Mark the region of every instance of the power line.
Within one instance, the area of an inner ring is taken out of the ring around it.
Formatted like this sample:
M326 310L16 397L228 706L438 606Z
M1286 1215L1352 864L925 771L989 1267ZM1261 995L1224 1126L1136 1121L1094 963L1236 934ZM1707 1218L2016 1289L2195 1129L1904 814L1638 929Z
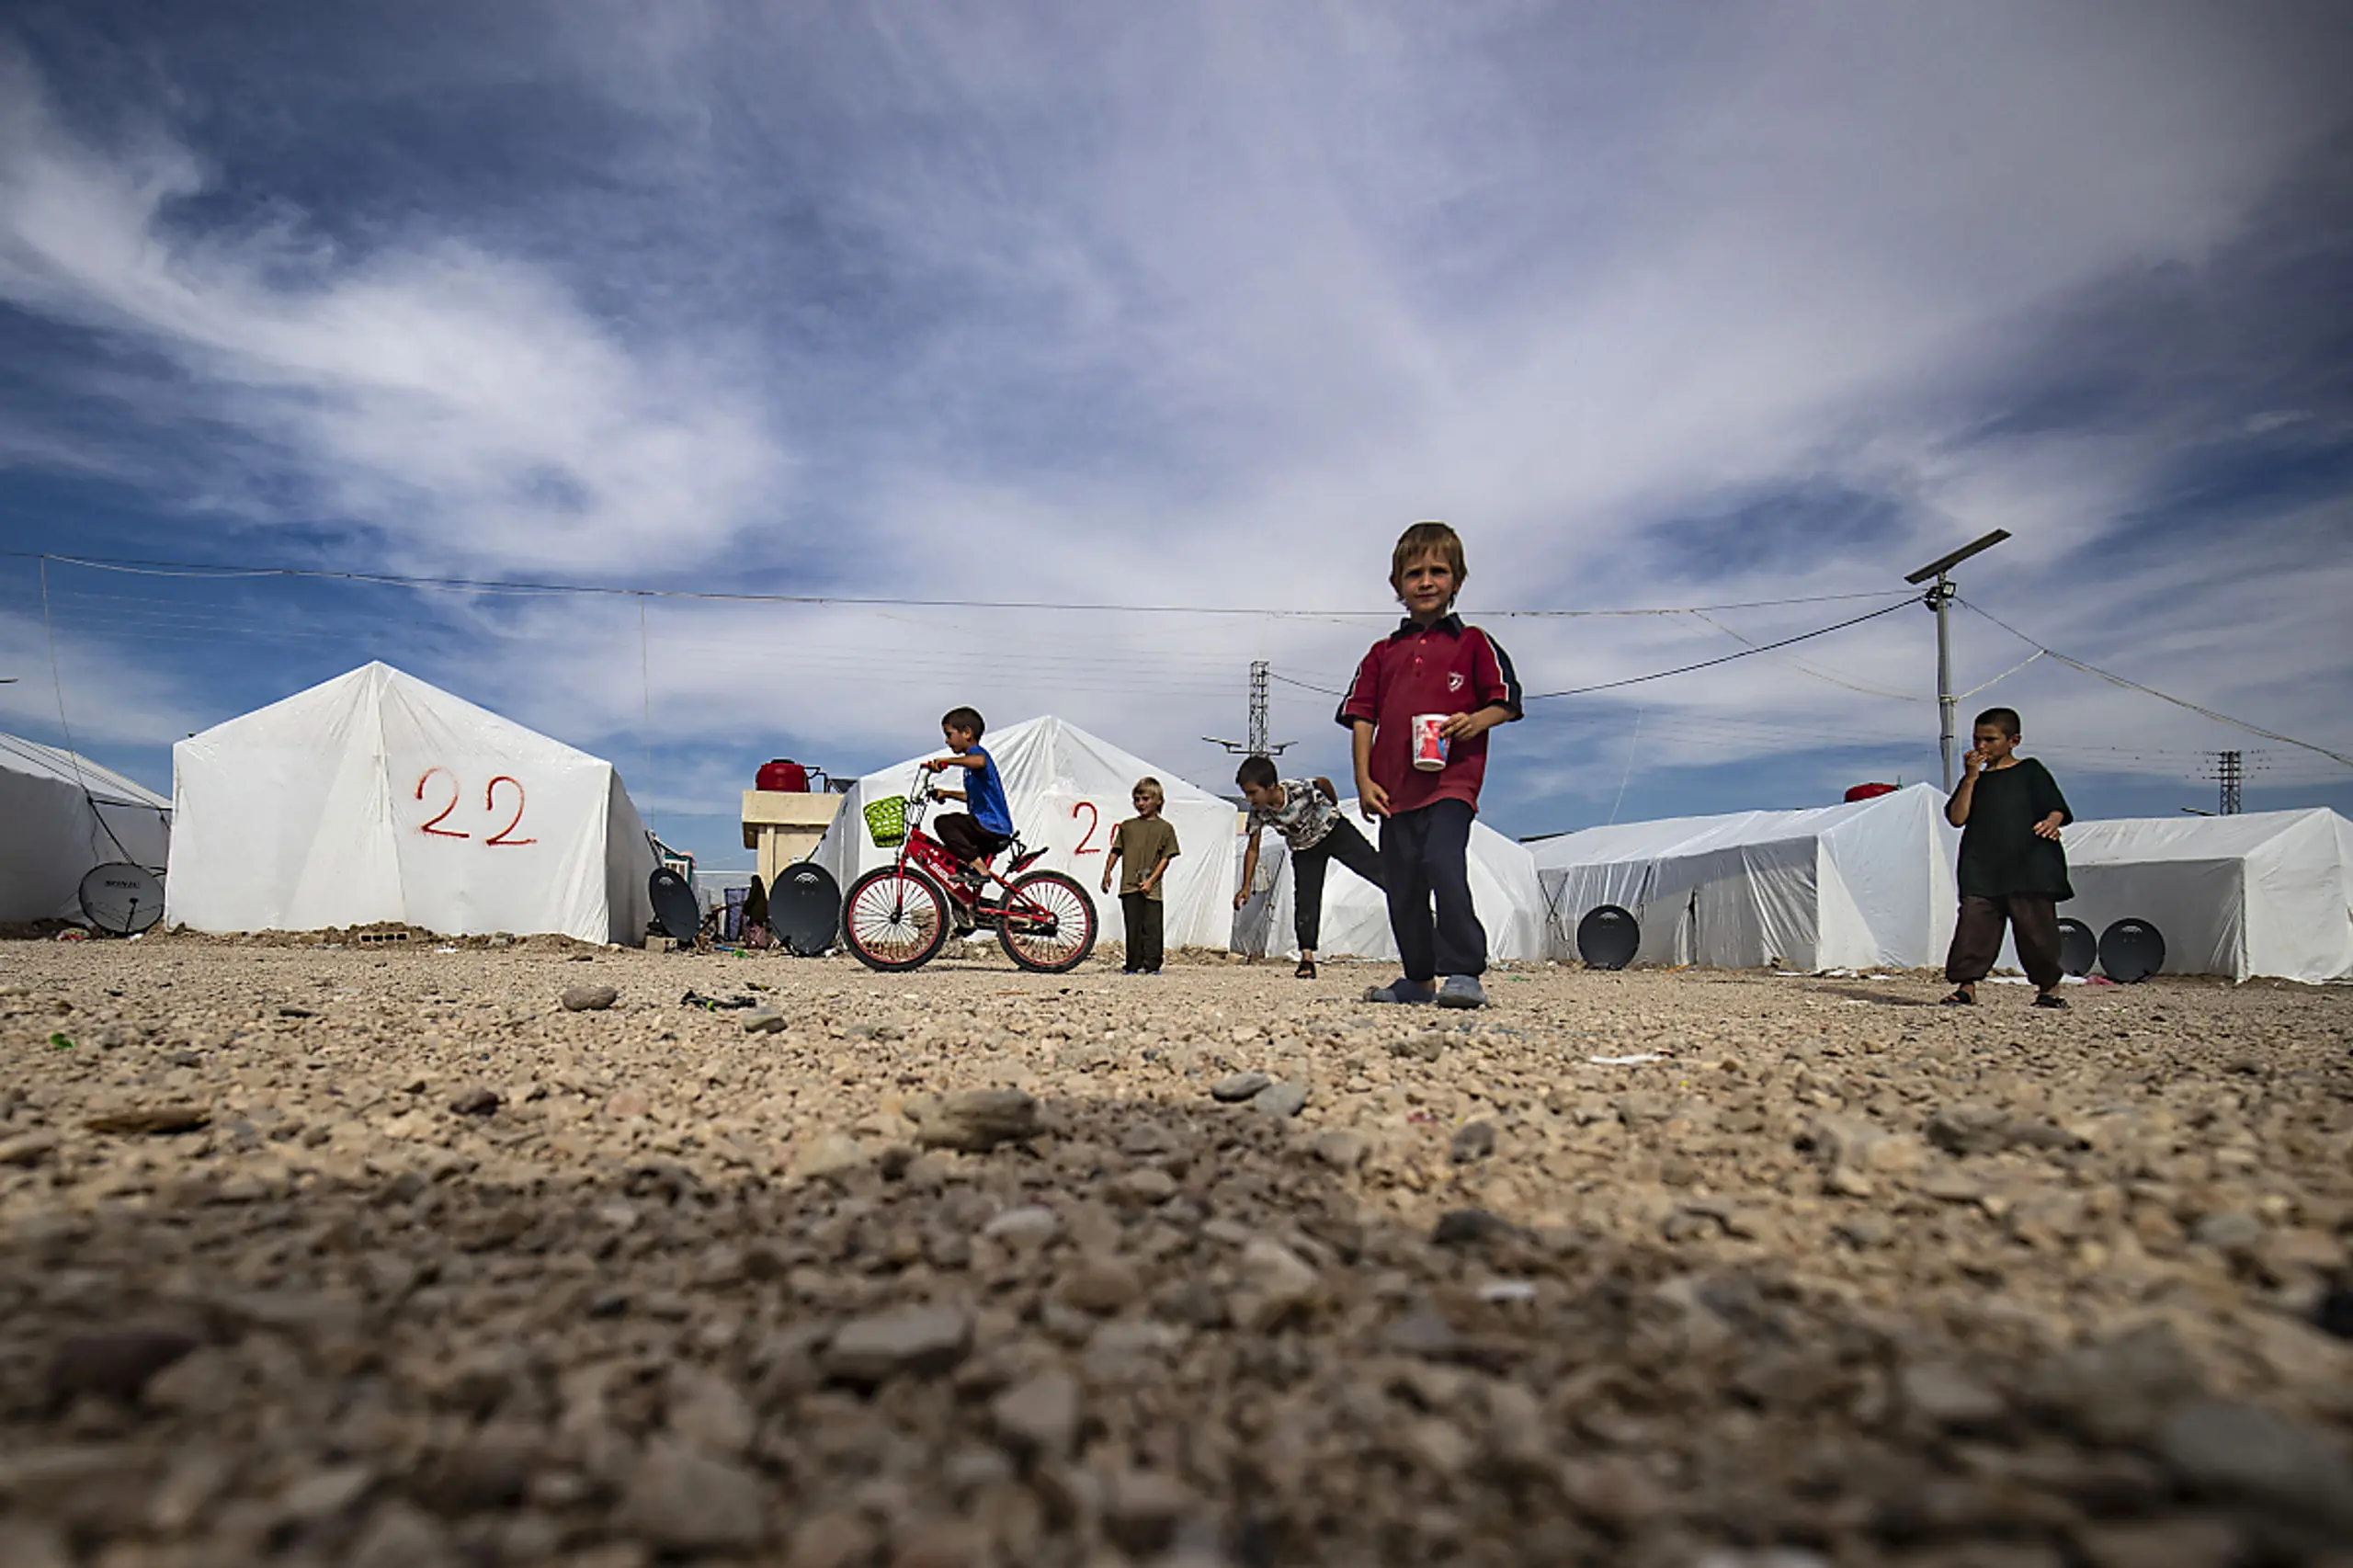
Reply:
M742 591L482 579L251 564L199 563L156 560L66 556L51 552L0 550L0 557L44 561L132 574L211 578L288 578L348 582L453 592L654 597L734 603L859 608L910 608L1188 615L1258 616L1278 619L1391 619L1395 611L1185 605L1145 605L1087 601L1004 600L874 596L770 594ZM1498 619L1590 619L1666 616L1878 598L1880 594L1858 592L1678 607L1617 608L1507 608L1481 610L1481 616Z
M2353 756L2279 733L2274 732L2121 676L2052 650L1976 605L1961 599L1966 608L2048 656L2078 670L2118 686L2141 692L2197 713L2217 722L2265 738L2311 751L2353 768Z
M1686 674L1753 656L1831 633L1893 612L1915 602L1915 597L1907 593L1903 598L1870 612L1809 631L1768 642L1749 646L1724 655L1649 674L1585 687L1529 695L1524 700L1530 701L1590 694Z

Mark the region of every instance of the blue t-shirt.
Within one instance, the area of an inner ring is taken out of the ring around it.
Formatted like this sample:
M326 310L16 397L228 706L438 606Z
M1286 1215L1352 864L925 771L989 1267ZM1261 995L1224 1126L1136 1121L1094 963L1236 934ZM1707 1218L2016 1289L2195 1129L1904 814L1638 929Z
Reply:
M977 769L967 769L966 801L971 815L983 830L1009 838L1015 831L1001 777L992 756L978 744L971 747L969 755L980 756L984 766Z

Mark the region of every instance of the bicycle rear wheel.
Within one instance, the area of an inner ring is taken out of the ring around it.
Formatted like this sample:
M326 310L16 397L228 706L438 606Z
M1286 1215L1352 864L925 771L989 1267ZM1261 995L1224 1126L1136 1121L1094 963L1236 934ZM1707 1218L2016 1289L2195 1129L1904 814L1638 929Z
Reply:
M870 967L883 971L902 971L917 968L937 955L946 941L950 923L947 893L929 876L894 865L865 873L852 883L843 903L843 938L852 953Z
M1092 899L1080 884L1062 872L1033 872L1012 882L999 916L998 936L1005 951L1019 967L1043 972L1064 972L1079 965L1091 952L1097 936L1097 917Z

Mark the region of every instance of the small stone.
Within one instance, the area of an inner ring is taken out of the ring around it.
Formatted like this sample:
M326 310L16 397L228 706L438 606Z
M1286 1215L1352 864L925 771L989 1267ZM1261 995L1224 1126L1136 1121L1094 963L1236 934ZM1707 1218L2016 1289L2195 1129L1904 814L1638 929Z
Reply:
M1923 1131L1930 1143L1958 1156L1995 1152L2008 1146L2012 1140L2008 1119L1995 1108L1971 1102L1961 1102L1940 1108L1928 1118Z
M108 1134L130 1135L168 1134L200 1130L210 1122L210 1111L192 1104L165 1104L146 1107L135 1107L97 1114L85 1119L85 1126L90 1131Z
M1165 1551L1191 1497L1177 1479L1159 1471L1121 1471L1112 1473L1105 1489L1102 1516L1106 1531L1117 1544L1132 1555L1150 1555Z
M280 1494L278 1505L283 1517L302 1524L314 1524L340 1516L356 1505L375 1483L375 1472L367 1466L353 1464L315 1471L289 1485Z
M788 1173L795 1178L805 1180L855 1168L870 1162L872 1153L857 1139L840 1131L826 1131L800 1143L795 1147Z
M1472 1208L1450 1210L1442 1214L1433 1230L1432 1242L1438 1245L1461 1246L1479 1244L1518 1235L1518 1228L1486 1210Z
M1251 1109L1280 1118L1291 1118L1299 1115L1307 1102L1308 1091L1305 1085L1294 1082L1277 1081L1269 1084L1251 1097L1248 1103Z
M563 1010L570 1012L604 1011L612 1007L619 998L619 991L611 985L598 984L580 984L565 988L560 995L560 1004Z
M60 1147L61 1140L55 1132L40 1129L0 1142L0 1167L28 1168L51 1156Z
M924 1147L950 1149L970 1153L985 1153L1007 1142L1027 1142L1041 1131L1038 1104L1032 1096L1017 1088L960 1091L938 1098L909 1100L905 1113L918 1123L917 1142Z
M1039 1205L1022 1205L995 1215L982 1227L981 1235L1016 1248L1035 1248L1051 1241L1063 1229L1062 1221L1052 1210Z
M741 1026L743 1033L749 1035L783 1032L788 1027L789 1021L782 1013L773 1009L763 1008L754 1010L744 1018Z
M1456 1131L1449 1144L1449 1156L1451 1163L1461 1165L1478 1162L1493 1154L1496 1146L1496 1132L1492 1123L1483 1120L1474 1120L1464 1125Z
M523 1499L545 1454L545 1441L537 1428L513 1422L496 1422L473 1432L446 1455L426 1476L423 1499L444 1512L456 1514L508 1507Z
M838 1329L824 1356L826 1372L839 1381L866 1385L878 1384L897 1374L930 1376L952 1369L970 1350L972 1321L961 1309L944 1305L906 1306L857 1319Z
M137 1401L153 1378L199 1347L198 1338L187 1333L166 1328L133 1328L69 1338L59 1346L49 1371L51 1398L63 1405L86 1394L127 1403Z
M690 1446L706 1453L723 1458L740 1456L750 1448L757 1427L756 1414L741 1392L730 1381L704 1370L682 1368L674 1369L670 1379L667 1421L670 1431Z
M1176 1180L1168 1171L1156 1166L1141 1166L1115 1177L1108 1186L1107 1193L1113 1201L1134 1207L1153 1207L1165 1203L1175 1197L1179 1189Z
M1312 1146L1315 1157L1336 1169L1344 1172L1352 1172L1362 1165L1369 1152L1369 1141L1361 1134L1347 1129L1334 1129L1319 1134Z
M1289 1248L1267 1237L1256 1237L1244 1245L1239 1264L1243 1284L1233 1299L1233 1315L1237 1324L1248 1333L1264 1333L1277 1326L1313 1300L1320 1287L1320 1278L1315 1269Z
M2157 1455L2191 1492L2276 1507L2343 1529L2353 1529L2353 1467L2319 1434L2256 1405L2202 1398L2184 1404L2164 1422L2157 1434Z
M1080 1390L1076 1378L1058 1369L1041 1372L999 1393L990 1405L991 1421L1000 1440L1017 1450L1053 1459L1066 1458L1074 1448L1080 1415Z
M2190 1239L2196 1244L2227 1254L2251 1251L2263 1241L2266 1232L2262 1221L2253 1215L2235 1211L2223 1211L2204 1215L2191 1229Z
M1998 1423L2007 1412L2002 1398L1960 1368L1945 1362L1914 1363L1902 1369L1899 1385L1905 1407L1930 1426L1961 1429L1983 1428Z
M766 1488L756 1476L734 1464L700 1454L675 1439L657 1438L648 1445L628 1479L618 1518L658 1551L681 1553L745 1551L757 1548L767 1537Z
M1395 1057L1434 1063L1440 1059L1449 1042L1446 1034L1441 1031L1430 1030L1392 1041L1389 1047L1390 1053Z
M1211 1093L1213 1098L1222 1103L1238 1103L1247 1101L1269 1085L1273 1080L1266 1073L1253 1070L1234 1073L1220 1079L1211 1086Z
M396 1500L381 1506L361 1531L343 1561L350 1568L436 1568L457 1562L445 1532L435 1520L413 1506Z
M1135 1269L1114 1258L1083 1257L1063 1275L1055 1295L1065 1306L1098 1316L1111 1316L1142 1299L1144 1290Z
M454 1113L465 1116L487 1116L496 1111L502 1104L501 1095L486 1086L472 1086L460 1092L449 1101L449 1109Z
M852 1568L870 1562L880 1544L875 1530L855 1513L837 1509L808 1519L794 1529L788 1562L790 1568Z

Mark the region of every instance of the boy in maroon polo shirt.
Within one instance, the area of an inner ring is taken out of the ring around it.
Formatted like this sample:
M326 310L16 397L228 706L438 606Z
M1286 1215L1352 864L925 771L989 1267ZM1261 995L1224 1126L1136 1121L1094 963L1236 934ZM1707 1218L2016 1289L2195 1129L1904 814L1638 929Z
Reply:
M1424 521L1406 528L1393 550L1391 583L1409 616L1366 655L1336 718L1352 731L1357 790L1366 820L1381 819L1380 851L1389 913L1404 974L1390 985L1367 991L1367 1001L1483 1007L1486 938L1472 901L1467 867L1468 842L1486 760L1488 729L1522 716L1521 689L1507 654L1484 633L1450 612L1467 572L1460 536L1444 522ZM1422 714L1443 714L1448 750L1443 767L1427 771L1413 765L1412 720Z

